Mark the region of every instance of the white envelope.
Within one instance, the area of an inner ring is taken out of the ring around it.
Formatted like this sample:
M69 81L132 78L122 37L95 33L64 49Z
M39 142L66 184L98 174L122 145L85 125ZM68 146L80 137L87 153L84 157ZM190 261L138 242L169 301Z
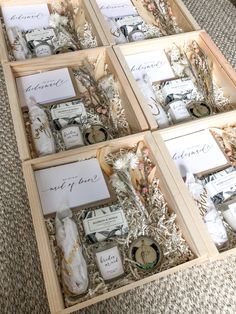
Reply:
M22 77L16 78L16 82L21 105L26 107L29 102L30 97L33 97L38 104L45 104L59 101L60 100L69 99L76 96L76 94L71 78L68 68L64 68L45 72Z
M47 4L43 4L26 5L8 6L2 6L2 13L4 21L6 28L15 27L21 28L19 30L25 31L34 29L38 28L49 27L49 21L50 13Z
M69 164L54 167L41 170L35 171L35 176L42 207L44 215L56 212L60 208L64 206L69 206L70 208L74 208L80 206L103 200L110 198L110 194L101 169L98 161L95 157L88 160L80 161Z

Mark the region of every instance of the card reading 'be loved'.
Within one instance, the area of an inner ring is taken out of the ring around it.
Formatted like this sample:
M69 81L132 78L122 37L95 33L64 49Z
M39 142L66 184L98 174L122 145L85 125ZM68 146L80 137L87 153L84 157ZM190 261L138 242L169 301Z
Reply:
M146 73L151 81L152 82L162 81L174 78L175 76L167 57L163 50L154 51L139 53L138 54L125 56L125 58L132 73L135 79L139 79Z
M133 15L137 15L137 12L135 8L130 0L97 0L97 3L100 10L103 15L109 18L116 18Z
M67 203L70 208L73 208L103 200L110 198L110 194L97 158L93 158L88 160L80 161L74 163L63 165L41 170L35 171L35 176L40 197L42 208L45 215L55 212Z
M21 105L22 107L27 106L31 97L33 97L38 104L45 104L59 101L60 100L69 99L75 97L76 93L73 84L68 68L59 69L22 77L16 78L16 82Z
M33 4L35 5L6 6L2 6L2 13L4 21L6 28L14 27L18 27L20 30L25 31L38 28L49 27L49 21L50 13L47 4Z

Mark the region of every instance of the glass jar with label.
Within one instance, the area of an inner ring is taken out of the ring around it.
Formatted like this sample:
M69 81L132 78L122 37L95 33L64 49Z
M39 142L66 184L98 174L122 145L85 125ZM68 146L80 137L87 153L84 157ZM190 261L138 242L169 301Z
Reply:
M113 243L98 248L94 251L95 257L96 262L99 270L105 282L110 282L117 279L121 277L125 274L124 271L123 264L120 252L117 244Z
M229 201L222 204L218 205L218 209L221 210L222 214L222 215L224 219L230 226L235 233L236 231L236 198L234 197L233 199Z
M129 42L132 42L145 40L145 36L143 32L141 30L137 29L133 30L130 34L129 32L128 38Z
M34 52L37 57L44 57L49 56L53 54L52 47L45 41L40 43L34 47Z
M173 123L177 123L181 122L185 120L191 120L191 116L188 110L187 109L185 102L181 100L173 100L166 106L166 110L171 118Z
M84 146L83 136L81 131L78 125L69 125L61 129L61 133L66 149L69 149Z

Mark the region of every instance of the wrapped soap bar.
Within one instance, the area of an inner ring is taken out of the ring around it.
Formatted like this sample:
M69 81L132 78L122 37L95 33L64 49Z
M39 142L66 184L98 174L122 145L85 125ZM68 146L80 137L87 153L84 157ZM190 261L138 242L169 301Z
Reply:
M128 233L128 225L124 213L122 209L119 205L113 205L105 207L99 209L88 211L83 218L83 224L86 236L89 241L93 243L106 240L112 236L123 235Z
M197 93L197 92L196 88L191 79L191 78L187 77L186 78L182 78L174 80L170 80L163 83L161 87L162 93L166 104L174 100L180 100L178 99L185 100L191 100L196 99Z
M54 138L50 128L48 119L44 109L39 107L33 98L31 98L28 104L29 114L30 119L31 123L31 127L32 135L36 151L39 156L41 156L54 153L56 152L56 148Z
M65 291L71 293L75 295L79 295L85 293L88 287L89 282L88 278L87 265L82 252L82 247L79 240L78 231L75 223L72 219L72 213L70 209L62 209L57 212L56 217L56 239L58 247L62 250L61 272L62 280Z
M39 44L39 43L46 42L50 45L53 46L53 42L57 40L55 31L51 26L50 28L46 28L36 29L30 30L26 32L25 37L27 42L33 50L35 47L35 46Z
M73 101L60 104L54 105L50 108L51 115L56 129L60 130L60 129L72 124L79 124L81 125L87 122L87 113L84 105L82 101L78 100Z
M236 171L235 171L228 173L224 172L224 175L220 175L206 184L205 187L208 193L215 205L220 204L221 204L233 196L236 195Z

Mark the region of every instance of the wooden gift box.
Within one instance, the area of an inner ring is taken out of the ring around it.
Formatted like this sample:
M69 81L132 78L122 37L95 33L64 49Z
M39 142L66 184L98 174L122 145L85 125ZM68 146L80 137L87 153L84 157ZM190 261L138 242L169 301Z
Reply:
M33 59L26 62L17 62L7 63L3 65L4 72L6 81L10 104L19 152L21 160L23 161L31 158L31 154L28 141L20 103L15 79L18 77L55 69L66 67L74 67L80 65L82 61L86 58L93 61L99 57L101 57L104 63L108 65L109 70L113 73L118 82L119 92L125 112L126 117L130 127L131 133L135 133L147 130L148 126L147 122L127 80L113 51L112 48L106 47L100 47L91 49L59 55L57 56L51 56L44 58ZM60 152L56 155L60 156Z
M213 77L217 85L223 89L224 95L230 97L230 102L236 105L236 73L206 32L204 31L195 31L190 33L174 35L170 37L166 37L146 41L114 46L114 50L130 83L144 113L146 117L151 130L157 130L158 126L156 121L153 116L132 74L125 59L125 56L141 53L162 50L171 48L172 44L175 43L179 46L181 46L187 42L194 40L196 40L199 45L207 55L213 63ZM184 125L192 124L193 120L189 122L184 122Z
M173 138L179 137L195 132L211 128L218 127L218 128L227 126L228 125L236 125L236 112L234 111L220 114L216 116L207 118L197 121L192 122L187 125L179 125L171 128L160 130L153 132L153 136L158 144L159 145L162 156L167 164L173 180L175 181L178 188L184 199L186 204L191 210L191 214L196 214L193 218L197 227L199 226L197 221L194 220L196 216L200 217L199 209L198 208L190 194L182 178L180 173L171 157L167 148L164 142ZM214 258L220 258L230 254L235 254L236 250L236 247L223 250L219 256L219 252L213 241L209 235L207 228L204 225L204 228L201 227L201 234L205 240L207 245L213 245L217 253Z
M170 0L169 2L174 16L179 27L182 28L183 32L188 32L201 29L200 28L200 27L195 20L184 4L181 0ZM112 36L108 25L103 15L100 10L96 0L89 0L95 12L103 30L106 36L108 41L111 45L115 45L116 44L113 37ZM133 3L135 7L135 2L140 2L143 0L134 0Z
M205 240L198 228L197 225L201 226L201 218L197 216L194 222L191 216L191 210L185 202L167 167L160 150L153 137L150 131L145 132L118 139L113 140L108 143L101 143L94 147L87 147L71 151L67 154L62 154L56 159L52 156L43 157L38 159L27 161L23 163L23 169L31 210L39 252L50 309L52 313L69 313L83 308L119 294L172 273L178 270L186 268L208 260L208 256L214 254L214 247L206 246L204 242ZM106 147L106 153L115 152L124 147L132 147L142 140L150 152L150 157L152 161L157 167L157 176L160 180L160 187L170 208L175 212L177 216L176 221L182 232L185 239L189 245L195 256L193 260L156 274L130 284L80 303L68 308L64 308L63 298L50 247L48 234L46 228L38 191L34 174L34 171L90 158L96 156L98 148Z
M79 1L79 2L84 10L86 19L92 26L92 31L94 36L96 36L98 47L102 46L106 46L109 45L109 44L97 18L89 2L90 1L83 0L73 0L72 3L76 3ZM2 62L7 61L11 61L9 60L8 49L9 49L6 42L6 38L4 32L3 26L4 25L0 24L0 54L1 60ZM31 5L32 1L28 0L24 0L20 1L16 0L0 0L0 7L4 6L23 5ZM51 4L55 1L51 0L34 0L33 4L39 4L46 3L49 5L49 9L50 11ZM27 62L30 59L26 59Z

